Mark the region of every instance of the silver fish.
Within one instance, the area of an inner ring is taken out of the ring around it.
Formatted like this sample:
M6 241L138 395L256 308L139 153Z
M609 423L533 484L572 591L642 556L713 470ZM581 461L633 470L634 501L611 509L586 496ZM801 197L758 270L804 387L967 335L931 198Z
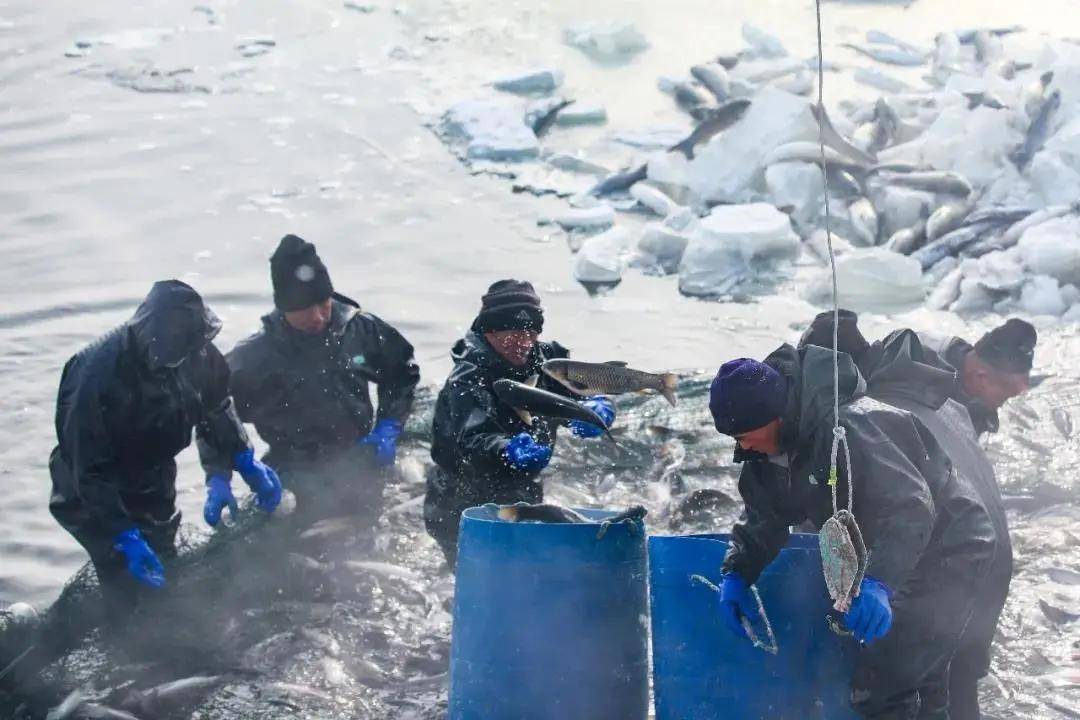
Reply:
M526 110L524 120L538 138L542 137L555 122L559 112L576 101L557 97L537 100L529 104Z
M840 153L847 156L859 164L870 165L876 162L876 157L856 147L836 130L824 107L814 104L810 108L820 128L825 144Z
M299 538L304 540L321 537L326 537L351 531L357 529L356 518L347 516L346 517L332 518L321 520L300 534Z
M842 43L841 46L851 49L878 62L901 66L917 66L925 64L926 56L920 52L915 52L897 47L886 48L878 47L865 47L849 43Z
M689 136L670 148L669 152L679 152L689 159L693 159L696 147L711 140L714 136L730 127L740 120L750 106L751 101L747 99L736 99L715 108L703 108L706 112L704 119Z
M910 254L924 245L927 240L926 228L928 223L924 220L910 227L899 230L890 237L885 246L888 250L906 255Z
M807 141L802 141L784 144L775 148L767 154L763 162L766 166L783 162L803 162L821 165L822 159L821 149L818 143ZM826 144L824 157L826 166L849 172L857 176L862 175L866 170L866 165L853 160Z
M647 164L643 164L634 169L616 172L606 177L590 189L586 194L601 197L627 190L636 183L647 178Z
M1078 205L1058 205L1044 208L1031 213L1008 228L1002 237L1007 248L1015 245L1026 231L1049 220L1067 215L1078 210Z
M974 208L973 198L968 201L943 205L932 213L926 224L926 236L929 241L933 241L958 228L963 224Z
M219 675L211 676L194 676L165 683L143 691L134 691L123 701L122 706L125 710L151 717L159 717L168 713L171 706L177 706L197 698L210 689L215 688L223 682L223 677Z
M1075 586L1080 585L1080 572L1065 568L1051 567L1047 571L1049 578L1056 583Z
M1051 417L1054 424L1061 435L1066 439L1071 438L1073 431L1073 423L1070 415L1065 408L1058 407L1051 410Z
M1054 606L1041 599L1038 602L1040 609L1046 618L1055 625L1062 625L1070 623L1080 618L1080 614L1069 612Z
M514 505L498 508L496 517L506 522L537 522L562 524L563 523L587 523L591 521L572 509L552 504L530 504L522 502Z
M1053 118L1061 103L1060 91L1054 90L1043 102L1039 108L1029 128L1024 141L1009 157L1019 169L1023 170L1035 155L1043 146L1049 134Z
M723 66L716 62L692 66L690 70L691 75L709 91L716 98L717 102L723 103L730 99L731 93L731 81L727 71Z
M544 363L541 368L544 373L569 389L581 395L613 395L651 390L658 392L673 406L677 404L676 391L678 379L674 373L655 374L629 368L623 362L599 363L590 363L566 359L554 359Z
M692 83L683 81L666 79L662 79L658 84L661 90L673 97L681 109L688 111L695 107L710 104L711 99L702 88Z
M880 173L882 179L887 183L935 193L950 194L965 196L971 195L972 188L969 182L962 176L956 173L941 171L919 171L907 173L887 172Z
M930 268L943 258L959 254L961 250L981 239L988 233L993 230L993 225L988 223L977 223L957 229L926 245L910 255L920 262L924 271Z
M880 229L879 217L871 201L867 197L863 197L848 206L848 211L852 227L857 234L857 238L864 247L871 247L876 245Z

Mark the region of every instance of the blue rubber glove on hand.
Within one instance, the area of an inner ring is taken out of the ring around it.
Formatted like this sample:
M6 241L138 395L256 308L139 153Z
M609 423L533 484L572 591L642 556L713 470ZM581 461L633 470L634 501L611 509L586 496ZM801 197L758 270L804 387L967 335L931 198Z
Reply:
M237 453L234 457L234 467L241 475L245 482L256 496L256 503L260 509L271 514L277 507L281 500L282 490L280 481L275 471L270 467L255 459L253 449L248 449Z
M892 626L893 615L890 603L892 592L885 584L867 575L862 581L859 595L853 599L850 609L844 615L844 621L846 626L861 643L870 644L886 635Z
M229 508L231 518L235 519L238 514L238 505L231 489L231 482L229 477L222 475L211 475L207 481L207 495L204 507L204 519L209 526L216 527L221 519L224 508Z
M378 421L369 434L359 440L357 444L372 446L374 450L376 464L383 467L393 465L396 455L396 441L402 431L402 422L391 419L383 419Z
M604 422L606 427L610 428L616 416L614 403L606 396L599 395L588 398L580 403L580 404L596 413ZM584 438L592 438L601 435L604 429L594 424L577 420L569 422L568 426L576 436Z
M728 627L738 637L748 638L742 623L743 616L753 621L759 613L757 603L747 584L738 573L731 572L723 574L721 583L719 603L721 616Z
M114 538L114 549L125 556L129 573L140 583L155 588L162 588L165 584L165 578L164 569L156 554L143 537L138 529L133 528L122 532Z
M538 443L527 433L519 433L512 438L503 450L503 455L507 463L516 470L525 471L538 471L546 467L551 458L552 452L551 447Z

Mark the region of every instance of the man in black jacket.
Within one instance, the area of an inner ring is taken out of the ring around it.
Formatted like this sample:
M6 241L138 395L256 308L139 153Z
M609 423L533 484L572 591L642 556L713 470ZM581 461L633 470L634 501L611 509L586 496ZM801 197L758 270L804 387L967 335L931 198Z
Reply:
M536 375L542 388L568 396L569 391L540 373L540 366L549 359L569 357L568 350L556 342L538 342L544 320L540 299L530 283L504 279L493 284L482 298L482 307L469 332L452 347L454 367L437 400L433 423L432 457L437 466L429 477L424 509L426 530L438 542L450 567L455 565L460 516L466 508L488 503L543 502L543 488L539 475L549 462L556 439L556 423L536 416L530 426L511 408L500 403L493 391L493 382L505 378L523 382ZM615 416L614 406L607 398L596 396L583 401L610 426ZM570 427L577 436L590 437L600 433L600 428L574 421Z
M375 514L381 509L383 482L379 469L394 464L397 439L410 412L419 375L411 344L394 328L371 313L362 312L354 301L335 292L327 269L317 253L315 246L292 234L283 238L270 260L275 310L262 318L262 329L238 344L227 356L231 372L231 388L241 420L251 423L270 447L265 459L280 472L284 485L297 494L300 507L313 516L344 512ZM377 384L378 412L373 409L368 383Z
M989 673L991 647L999 618L1008 596L1014 566L1007 519L993 466L977 439L982 432L998 430L997 409L1005 400L1027 388L1037 334L1032 325L1015 318L985 334L974 346L957 337L929 343L911 330L900 330L871 345L862 338L854 313L840 311L840 350L854 352L867 379L869 395L917 415L931 430L960 473L972 481L995 525L996 551L984 587L976 591L974 612L949 669L951 720L979 720L978 680ZM819 314L801 342L832 346L832 312Z
M281 497L275 472L253 459L250 444L228 394L229 371L226 362L212 342L222 324L194 289L178 280L157 282L130 320L73 356L62 371L56 414L57 445L50 457L52 484L50 512L86 549L97 571L111 621L123 619L137 598L136 583L161 588L166 580L160 558L172 556L181 516L176 506L176 454L189 445L194 427L201 461L209 479L227 488L234 468L256 492L262 509L273 511Z
M851 478L840 463L839 505L845 507L853 483L855 514L870 553L867 575L843 620L863 644L852 686L852 705L866 718L948 718L947 668L972 610L972 588L981 585L995 552L994 525L971 483L957 475L929 429L913 415L864 396L865 385L850 357L839 355L840 423L851 451ZM725 363L713 384L710 406L718 431L737 438L737 460L744 462L739 486L745 505L745 516L736 524L723 568L721 608L733 631L741 634L740 615L755 619L757 608L748 589L787 542L790 527L809 519L818 529L832 514L829 478L833 430L833 352L811 345L799 351L785 344L761 363L744 359Z

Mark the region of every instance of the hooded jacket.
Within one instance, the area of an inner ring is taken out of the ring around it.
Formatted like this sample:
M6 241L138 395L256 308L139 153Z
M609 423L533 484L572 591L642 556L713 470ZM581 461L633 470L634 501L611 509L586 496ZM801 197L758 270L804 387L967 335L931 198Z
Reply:
M840 420L850 448L854 488L854 512L870 553L868 573L899 592L922 564L946 567L969 565L984 573L993 552L994 534L989 516L973 489L957 478L949 460L929 430L914 415L865 396L865 384L850 357L840 353ZM736 572L752 584L787 542L790 527L809 519L818 529L833 513L828 479L833 437L832 352L813 345L798 351L785 344L765 360L788 380L788 401L781 427L781 450L788 455L788 472L779 472L769 459L758 456L745 461L738 485L745 504L745 517L733 528L731 546L723 565L724 572ZM850 481L841 462L837 503L846 508Z
M495 381L505 378L523 382L533 375L539 375L539 387L571 397L570 392L541 373L539 368L546 360L569 357L569 352L557 343L537 342L528 363L521 367L511 366L493 349L479 332L471 331L454 345L451 352L454 368L437 398L433 422L432 458L440 469L435 479L441 493L482 502L489 502L500 493L529 485L541 471L518 471L505 462L502 453L510 438L519 433L529 432L538 443L554 446L557 424L537 416L528 427L513 409L499 402L492 387Z
M231 372L231 388L241 420L254 424L260 436L268 443L275 463L298 457L312 460L327 450L347 450L370 431L376 420L391 419L404 423L410 413L420 374L411 344L393 327L372 314L361 312L354 302L335 293L328 329L319 336L307 335L290 327L280 309L263 316L262 329L237 345L227 356ZM378 414L373 410L368 383L377 384Z
M133 518L149 507L171 506L175 495L175 456L189 445L195 428L201 461L207 474L231 473L233 454L251 446L228 395L228 366L212 341L222 327L219 320L193 288L177 280L158 281L130 320L85 348L66 362L60 382L55 420L58 443L49 461L53 485L50 507L57 519L75 534L90 524L112 536L135 525Z

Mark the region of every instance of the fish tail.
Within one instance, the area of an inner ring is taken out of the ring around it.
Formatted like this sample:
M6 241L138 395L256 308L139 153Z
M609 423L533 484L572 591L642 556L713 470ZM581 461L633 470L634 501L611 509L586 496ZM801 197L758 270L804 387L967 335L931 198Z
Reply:
M694 160L694 145L692 138L688 138L669 148L669 152L678 152L683 154L687 160Z
M677 393L678 378L676 374L672 373L667 373L662 376L662 386L660 391L664 398L674 407L677 405Z
M519 518L519 512L517 506L510 506L506 507L500 507L497 512L497 517L501 520L508 522L516 522Z

